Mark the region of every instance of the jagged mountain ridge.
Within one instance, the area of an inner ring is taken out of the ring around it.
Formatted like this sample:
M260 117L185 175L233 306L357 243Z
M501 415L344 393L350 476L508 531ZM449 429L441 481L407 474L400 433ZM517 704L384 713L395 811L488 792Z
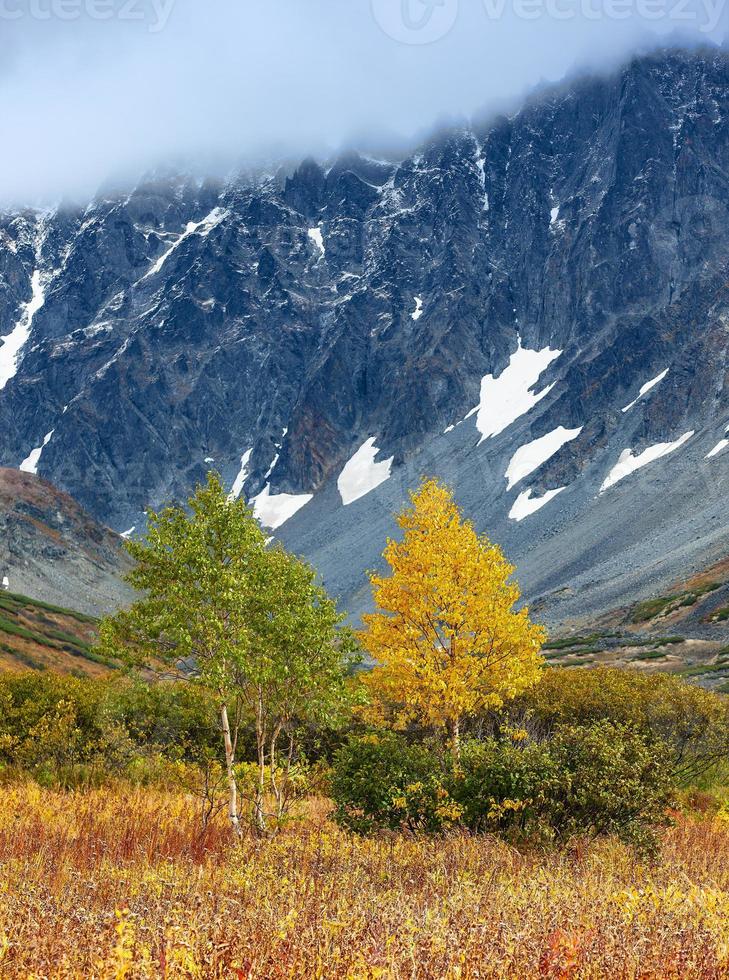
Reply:
M518 558L529 595L560 594L582 578L595 587L597 560L608 563L596 578L644 584L688 562L697 548L722 550L726 458L705 459L729 422L726 357L729 321L729 59L724 51L663 52L635 59L614 76L584 79L538 95L513 116L439 135L407 159L390 163L348 154L326 167L307 160L292 173L241 177L223 184L159 176L128 194L97 199L87 209L5 215L0 223L0 337L12 333L35 309L17 371L0 392L0 463L33 467L119 531L141 523L144 506L183 496L211 465L251 499L262 494L263 516L276 523L307 501L280 531L286 541L312 557L331 586L356 607L363 605L362 569L374 563L406 489L427 471L451 480L470 513ZM522 350L559 352L531 382L545 396L496 435L481 443L475 417L442 434L479 404L483 377L498 378ZM391 478L346 508L335 484L347 461L369 439L392 464ZM623 452L640 454L685 438L680 447L598 495ZM572 434L550 457L509 488L504 477L517 449L542 439L541 454ZM661 514L645 516L645 481L658 482ZM523 515L541 496L544 507L516 522L508 514ZM640 389L669 370L628 412Z

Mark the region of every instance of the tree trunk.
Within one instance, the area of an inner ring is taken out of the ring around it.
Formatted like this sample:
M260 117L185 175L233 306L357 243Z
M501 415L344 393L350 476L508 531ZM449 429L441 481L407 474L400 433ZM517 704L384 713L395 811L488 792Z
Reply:
M283 805L283 788L279 786L276 771L276 748L281 726L276 726L271 736L269 747L270 781L276 804L276 809L277 819L281 818Z
M238 812L238 796L234 765L234 750L231 737L227 706L222 703L221 708L221 722L225 749L227 781L228 785L228 813L231 826L236 836L240 838L242 834Z
M266 821L264 809L265 791L265 776L266 752L264 711L262 693L259 688L256 710L256 730L258 765L258 783L254 805L254 822L259 833L266 833Z
M451 749L453 766L454 770L458 770L460 767L461 747L460 742L460 716L457 716L450 720ZM453 665L457 664L457 657L456 636L452 635L450 645L450 658Z
M294 736L293 731L289 731L289 744L285 767L284 778L284 782L287 794L290 789L290 782L289 782L293 757L294 751ZM284 801L284 806L288 805L288 795Z
M461 753L460 730L460 718L456 717L450 721L451 748L452 758L454 769L458 769L460 766Z

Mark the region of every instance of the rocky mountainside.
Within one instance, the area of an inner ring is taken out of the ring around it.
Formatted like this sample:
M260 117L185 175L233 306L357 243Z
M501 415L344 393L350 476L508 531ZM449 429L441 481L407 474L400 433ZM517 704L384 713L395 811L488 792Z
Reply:
M2 590L0 594L0 672L12 671L45 670L76 675L101 676L119 668L118 664L99 655L94 648L97 637L98 621L94 618L78 612Z
M729 54L667 51L637 58L612 76L587 78L537 94L514 115L441 133L404 160L386 161L349 153L324 165L311 160L277 172L241 174L223 183L160 174L125 194L102 194L86 208L4 214L0 225L0 464L42 474L119 532L142 527L145 507L183 496L212 467L254 503L261 520L314 562L333 591L355 612L367 604L363 570L376 565L395 510L424 473L452 482L466 511L518 561L523 589L548 621L562 623L639 598L728 553L729 375Z
M28 595L48 603L71 607L82 615L95 615L125 602L131 594L119 578L130 565L119 536L84 512L73 499L38 477L12 469L0 469L0 604L12 594ZM63 615L64 609L54 611Z

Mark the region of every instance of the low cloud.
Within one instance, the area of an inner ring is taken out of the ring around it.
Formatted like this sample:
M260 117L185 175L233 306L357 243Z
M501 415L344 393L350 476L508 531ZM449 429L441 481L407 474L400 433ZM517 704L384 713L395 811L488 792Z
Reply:
M443 118L467 115L514 102L539 83L558 80L577 68L606 69L639 48L667 41L686 43L720 42L726 37L728 0L269 0L19 0L0 0L0 92L2 96L0 194L4 203L40 203L66 196L86 197L110 177L125 178L160 165L187 165L220 171L262 154L324 153L353 141L408 138Z

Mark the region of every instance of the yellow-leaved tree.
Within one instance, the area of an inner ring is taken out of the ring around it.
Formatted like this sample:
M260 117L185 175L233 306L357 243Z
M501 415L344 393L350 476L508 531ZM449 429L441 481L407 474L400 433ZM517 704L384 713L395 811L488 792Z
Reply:
M467 717L485 709L496 709L538 681L543 661L539 651L547 636L544 628L531 622L526 608L513 609L520 596L518 585L510 579L514 571L498 546L476 533L471 523L463 519L450 489L429 478L411 496L412 505L399 514L398 523L404 533L402 541L389 540L383 555L391 567L391 574L370 576L377 611L364 617L366 629L360 634L362 645L377 663L369 680L374 690L399 707L402 716L448 730L454 761L459 760L461 723Z

